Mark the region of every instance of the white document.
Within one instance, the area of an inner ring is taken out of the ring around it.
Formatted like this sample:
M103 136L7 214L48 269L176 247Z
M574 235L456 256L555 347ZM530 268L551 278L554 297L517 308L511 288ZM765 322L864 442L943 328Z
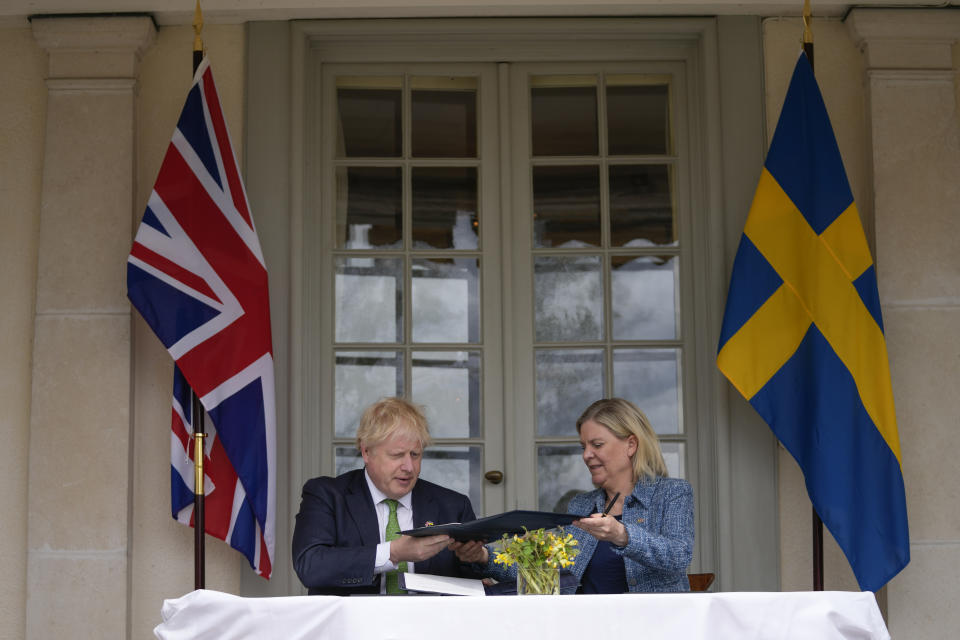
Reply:
M477 596L486 596L482 580L415 573L401 573L399 577L400 586L410 591L450 595Z

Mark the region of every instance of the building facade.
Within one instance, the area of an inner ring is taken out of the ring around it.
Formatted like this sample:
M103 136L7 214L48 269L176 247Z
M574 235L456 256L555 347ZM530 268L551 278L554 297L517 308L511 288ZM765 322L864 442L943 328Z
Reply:
M531 4L521 13L489 3L449 2L435 8L281 7L241 15L209 7L203 34L270 272L278 419L278 539L273 580L255 577L241 556L212 538L207 543L207 587L241 595L301 594L290 564L289 541L303 481L356 466L351 437L357 407L380 395L403 393L428 406L437 442L423 473L469 494L479 514L514 508L557 509L569 489L585 488L570 416L600 394L629 396L648 411L660 433L671 474L689 478L697 496L697 547L692 570L716 572L719 590L803 590L811 587L810 506L798 467L748 405L723 380L713 364L730 267L802 37L797 8L770 3L745 16L694 2L669 18L655 5ZM9 576L0 589L0 628L5 637L150 637L164 600L192 590L192 533L168 514L171 359L125 298L125 258L190 83L190 14L66 15L53 2L42 16L6 15L0 23L0 244L0 281L3 521L0 555ZM910 523L912 562L878 595L893 637L948 638L959 616L947 603L960 553L960 491L951 476L960 376L960 261L955 250L960 190L960 12L949 9L844 9L814 20L817 74L876 263L897 409ZM827 533L826 589L857 589L846 560Z

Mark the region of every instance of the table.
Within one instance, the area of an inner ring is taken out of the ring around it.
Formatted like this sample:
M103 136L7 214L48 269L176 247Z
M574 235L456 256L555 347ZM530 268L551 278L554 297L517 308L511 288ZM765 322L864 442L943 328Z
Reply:
M160 640L230 640L243 638L297 640L494 640L500 638L548 639L594 637L670 640L709 638L781 640L889 640L889 635L872 592L834 592L638 594L554 596L457 597L453 596L361 597L310 596L267 598L244 598L210 590L198 590L163 603L161 624L153 631Z

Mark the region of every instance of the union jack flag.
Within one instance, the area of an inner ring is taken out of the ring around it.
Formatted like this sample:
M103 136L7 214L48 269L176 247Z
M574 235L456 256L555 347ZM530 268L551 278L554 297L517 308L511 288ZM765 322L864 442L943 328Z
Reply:
M192 527L194 490L191 387L209 416L205 454L205 531L242 552L259 575L270 578L274 549L276 512L275 487L275 399L267 272L208 60L199 65L127 261L128 297L175 360L171 447L172 517Z

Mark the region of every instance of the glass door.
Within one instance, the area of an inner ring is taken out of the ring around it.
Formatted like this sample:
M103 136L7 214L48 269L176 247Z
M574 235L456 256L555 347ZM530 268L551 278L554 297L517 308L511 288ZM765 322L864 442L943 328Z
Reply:
M687 244L689 205L683 194L689 191L689 174L683 118L679 116L676 95L683 95L681 66L665 63L589 65L530 64L513 66L510 91L520 107L514 115L514 259L521 271L515 293L518 331L530 333L517 341L530 346L516 356L516 368L530 403L518 409L518 465L529 459L532 472L526 491L539 509L564 512L573 495L593 488L582 458L574 423L585 408L601 397L620 396L633 402L647 414L660 437L670 476L688 477L691 435L686 423L684 371L689 343Z
M328 474L362 466L353 438L361 409L384 395L404 395L425 406L437 444L426 452L421 476L469 495L479 515L515 507L563 511L572 495L591 488L575 430L575 419L593 400L614 395L630 399L648 414L661 439L670 475L696 480L693 384L690 165L684 104L685 81L681 62L642 63L523 63L493 64L323 65L322 179L318 201L323 203L321 326L320 450L330 457Z
M400 394L425 407L435 444L425 451L421 477L468 495L479 514L501 510L504 490L490 471L503 471L502 401L497 373L501 368L500 339L498 234L499 230L496 116L495 69L489 65L408 65L400 66L326 65L323 74L324 121L322 131L325 174L321 199L326 212L322 269L329 308L324 344L332 379L321 385L321 414L329 423L329 445L321 448L332 453L334 474L363 466L354 438L361 411L379 398Z

